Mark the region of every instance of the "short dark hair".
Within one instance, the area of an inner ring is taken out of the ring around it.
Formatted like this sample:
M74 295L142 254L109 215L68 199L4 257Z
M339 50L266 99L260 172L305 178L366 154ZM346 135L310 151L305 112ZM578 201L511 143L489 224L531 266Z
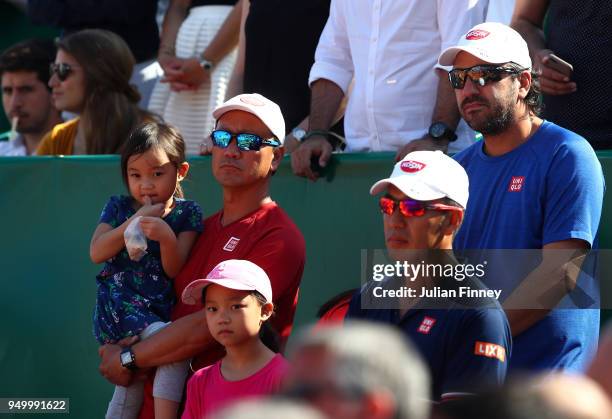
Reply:
M38 79L48 87L48 83L50 78L49 68L51 63L55 61L56 47L53 41L42 39L32 39L15 44L4 51L0 56L0 76L5 72L31 71L36 72Z
M528 108L530 112L538 116L539 116L543 109L543 105L542 101L540 83L539 78L539 74L531 68L530 73L532 79L530 89L524 101ZM517 70L518 71L525 70L523 67L515 63L509 63L509 67ZM513 76L515 78L519 78L520 73Z

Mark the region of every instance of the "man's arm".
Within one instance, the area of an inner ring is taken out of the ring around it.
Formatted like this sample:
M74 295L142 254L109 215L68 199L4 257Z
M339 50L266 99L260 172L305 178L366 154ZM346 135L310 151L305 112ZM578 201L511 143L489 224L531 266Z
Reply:
M570 292L575 288L585 256L590 247L589 243L578 239L570 239L544 245L542 255L543 259L539 266L524 279L503 304L513 336L517 336L541 320Z
M347 16L344 7L347 2L338 0L332 0L328 19L320 37L315 54L315 61L311 69L309 77L309 84L311 88L311 103L309 125L309 130L319 130L328 131L332 125L343 99L347 93L353 77L353 63L347 31ZM324 136L313 136L304 141L292 154L292 168L296 175L306 177L314 181L318 178L319 174L311 168L311 158L318 158L317 164L321 167L325 167L332 153L332 147Z
M328 131L332 125L336 114L344 97L344 92L338 85L331 81L326 79L319 79L313 83L311 90L311 111L309 119L309 126L308 131L319 130L324 131ZM302 143L291 155L292 168L296 175L306 177L314 181L318 178L319 174L311 169L311 158L318 157L319 166L325 167L331 156L333 150L331 145L324 136L313 136Z
M570 93L576 90L576 84L570 81L570 78L548 66L550 56L554 52L546 48L545 37L542 27L543 20L549 5L549 0L517 0L515 6L511 26L521 34L528 44L532 58L534 68L541 72L540 79L541 89L544 94L551 95L561 95Z
M439 54L447 48L456 45L458 39L464 35L469 29L483 21L485 14L487 1L453 0L436 0L436 20L435 24L438 29L440 40L440 51L433 52ZM454 92L448 80L447 70L436 66L435 70L438 77L437 86L432 86L436 91L436 99L431 122L443 122L453 130L457 127L460 117ZM435 140L426 133L421 139L408 139L407 144L398 150L395 160L400 160L409 152L419 150L441 150L446 152L448 148L448 141L440 140Z
M351 93L354 83L354 79L349 86L347 94L344 94L340 104L337 109L331 124L329 128L339 122L344 115L349 97ZM300 144L294 137L290 131L285 138L284 142L285 152L288 154L292 153ZM306 116L298 125L297 127L301 128L307 132L310 128L310 116Z
M432 117L432 122L443 122L452 129L455 130L459 122L460 116L454 91L449 81L447 71L440 69L435 69L438 80L436 101ZM398 150L396 157L396 161L400 160L407 154L413 151L422 150L440 150L447 152L449 142L445 140L435 140L427 134L420 139L413 140Z
M202 352L214 342L207 326L205 311L201 310L197 312L178 319L152 336L131 346L135 356L136 364L139 368L148 368L188 359ZM100 350L101 362L99 368L100 373L109 381L117 385L127 385L131 378L131 372L121 365L119 357L122 348L118 345L106 344Z

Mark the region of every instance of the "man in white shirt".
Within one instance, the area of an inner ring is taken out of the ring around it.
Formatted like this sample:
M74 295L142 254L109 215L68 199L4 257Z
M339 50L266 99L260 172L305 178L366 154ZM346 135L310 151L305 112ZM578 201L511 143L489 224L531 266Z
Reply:
M302 138L300 146L292 154L292 165L295 174L316 180L318 173L311 166L311 159L316 158L321 168L325 166L334 148L342 148L328 132L339 105L353 79L354 83L345 114L346 151L396 151L398 160L409 152L419 149L438 149L455 151L465 148L470 142L467 135L458 142L454 131L460 118L454 98L454 93L448 85L446 72L436 68L436 57L471 27L484 20L487 0L439 0L425 1L403 0L332 0L329 18L319 41L309 79L312 94L309 130Z
M29 40L12 46L0 55L0 71L2 91L2 103L7 119L14 125L10 133L0 134L0 145L0 156L19 156L30 155L34 153L44 135L57 124L62 122L60 113L54 106L52 101L51 92L48 86L50 64L54 62L56 49L52 41L48 40Z

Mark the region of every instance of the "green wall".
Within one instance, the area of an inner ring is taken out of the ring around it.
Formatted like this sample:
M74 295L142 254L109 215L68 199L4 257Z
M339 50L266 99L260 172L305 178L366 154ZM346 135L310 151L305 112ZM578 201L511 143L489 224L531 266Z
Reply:
M120 177L117 156L0 158L0 248L2 272L0 300L0 397L71 397L71 417L101 417L113 388L98 375L97 345L91 333L91 316L95 298L95 276L101 267L91 264L88 254L89 241L103 206L109 196L124 192ZM390 153L373 153L366 155L343 155L338 158L328 179L313 183L292 175L287 157L272 181L272 197L286 210L303 232L307 245L307 262L302 284L296 321L298 325L312 320L319 305L335 293L360 285L360 249L384 247L380 216L375 199L367 195L372 182L388 175L392 169L393 157ZM221 207L221 192L211 175L209 158L199 157L191 160L192 168L189 179L184 184L187 197L199 201L208 216ZM604 209L606 215L600 232L602 248L612 248L612 202L608 193ZM612 153L600 155L609 183L612 178Z

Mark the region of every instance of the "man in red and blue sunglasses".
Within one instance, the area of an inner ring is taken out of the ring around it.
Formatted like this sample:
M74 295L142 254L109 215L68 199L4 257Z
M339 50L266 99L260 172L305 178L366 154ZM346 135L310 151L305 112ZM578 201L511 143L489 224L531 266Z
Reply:
M495 295L476 279L457 275L444 277L435 273L415 272L390 273L386 270L384 279L374 277L377 271L374 265L373 278L352 298L346 319L361 319L395 325L415 344L430 368L432 380L432 396L435 401L445 401L462 395L474 393L481 387L502 384L505 379L511 347L510 329L503 311L495 298L468 298L459 292L460 288L476 289L484 295ZM453 255L453 237L461 225L468 200L468 177L461 165L440 151L415 151L396 164L390 177L376 182L369 191L373 195L380 194L379 203L382 214L386 246L390 263L385 266L443 266L450 271L461 265ZM398 300L388 290L407 290Z

